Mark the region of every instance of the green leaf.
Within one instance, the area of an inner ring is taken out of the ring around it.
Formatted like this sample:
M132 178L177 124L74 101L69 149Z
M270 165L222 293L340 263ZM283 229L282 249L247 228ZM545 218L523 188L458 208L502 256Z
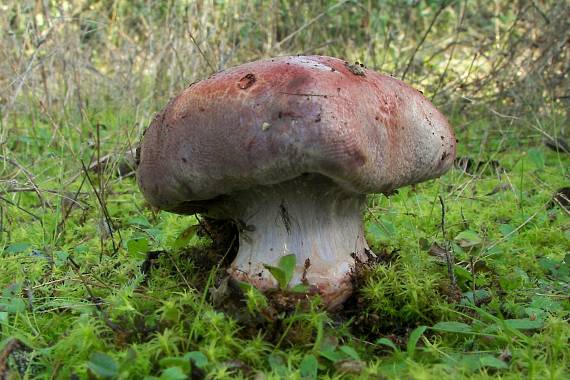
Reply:
M419 340L427 328L427 326L419 326L411 332L409 338L408 337L407 349L407 353L410 359L413 358L413 355L416 349L417 344Z
M338 361L346 359L345 355L333 349L326 349L319 352L320 356L321 356L329 360L334 363L338 362Z
M278 264L279 268L284 272L285 278L285 286L287 286L291 280L293 276L295 270L296 262L296 258L295 254L290 254L281 257Z
M532 148L527 151L527 153L529 158L533 164L534 164L535 168L540 170L544 168L545 164L545 160L544 155L542 151L536 148Z
M432 329L443 332L458 333L469 333L473 332L471 326L467 324L460 322L450 321L448 322L440 322L434 325Z
M347 355L352 359L357 360L361 360L358 353L351 347L350 346L342 345L344 346L340 346L339 349L341 351Z
M137 216L127 220L127 223L130 225L137 225L142 227L149 228L151 227L151 225L145 217L141 216Z
M533 308L541 309L545 311L551 312L555 312L559 311L563 309L562 304L558 301L549 297L545 296L534 296L530 305Z
M461 300L461 304L464 305L471 305L477 303L474 301L479 300L489 299L491 298L491 294L488 290L484 289L476 289L475 292L471 291L465 292Z
M389 339L384 337L376 340L376 344L387 346L391 348L395 351L399 351L398 347Z
M26 308L26 304L22 298L18 297L12 297L14 298L0 300L0 310L2 310L8 313L12 313L12 314L25 312Z
M474 247L481 244L482 240L480 236L474 231L470 230L466 230L461 232L455 237L455 239L462 248L469 248Z
M298 293L306 293L310 288L309 286L302 284L297 284L291 288L290 289L291 292Z
M4 252L8 254L16 254L25 252L31 245L31 243L27 242L18 242L20 243L15 243L10 245L4 249Z
M514 230L515 232L515 227L509 224L502 224L499 226L499 230L504 237L507 236L511 237L516 234L513 233Z
M176 367L171 367L164 370L161 375L159 379L164 380L185 380L189 378L182 368L175 366Z
M281 268L268 265L264 265L265 269L267 269L276 280L278 283L280 289L286 289L288 284L287 277L285 273Z
M90 370L97 376L105 379L110 378L116 377L119 373L119 366L113 357L101 352L94 352L90 357L90 359L87 365Z
M508 365L503 361L492 356L488 355L484 355L479 358L479 361L481 365L486 367L498 369L507 369Z
M65 265L69 256L69 253L64 251L55 251L54 254L54 262L57 268L58 267Z
M88 246L84 244L80 244L73 249L73 252L78 255L81 255L86 254L89 252L89 248Z
M504 321L505 325L513 329L520 330L524 330L539 329L543 327L544 323L542 320L518 319L509 319Z
M281 354L273 353L269 355L268 360L270 366L272 370L273 371L279 376L283 378L284 377L289 373L288 369L285 364L285 360Z
M0 299L0 310L9 313L20 313L26 311L26 305L25 301L21 298L22 286L20 283L15 283L5 288L2 292L2 296Z
M208 363L208 358L202 352L198 351L193 351L185 354L184 357L185 359L189 360L195 365L199 368L204 368Z
M562 281L566 281L566 282L570 281L570 266L567 261L562 261L554 260L550 258L546 257L539 258L539 265L546 271L555 278Z
M175 249L181 249L187 246L191 239L196 235L199 227L199 223L198 225L192 225L187 228L178 235L178 236L172 244L172 248Z
M189 359L184 357L167 357L160 359L159 363L162 368L179 367L186 372L190 371L191 368Z
M300 369L300 374L302 379L316 379L318 371L318 362L314 355L308 353L303 359L300 364L299 371Z
M444 361L445 365L451 368L460 368L464 369L468 371L475 371L479 370L482 366L480 360L480 356L476 354L464 354L452 353L449 357L445 358Z
M143 255L147 253L149 249L149 242L147 238L145 237L136 237L138 238L134 238L127 241L127 252L131 255L136 256Z

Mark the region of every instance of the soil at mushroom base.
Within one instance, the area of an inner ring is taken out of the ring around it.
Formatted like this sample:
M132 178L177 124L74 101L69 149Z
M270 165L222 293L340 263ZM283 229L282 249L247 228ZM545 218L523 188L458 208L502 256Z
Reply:
M286 345L313 344L315 337L314 328L306 325L306 318L318 311L318 304L313 291L295 292L290 290L272 289L265 293L266 304L247 310L248 296L245 291L227 272L237 252L238 226L231 220L222 221L201 217L198 235L211 239L211 244L187 249L181 253L179 258L193 262L193 272L191 284L198 292L207 294L206 300L214 309L232 317L239 324L239 337L246 339L253 339L262 335L264 340L276 344L280 342ZM416 327L416 322L408 322L396 319L385 320L369 309L369 301L362 291L371 279L377 265L391 266L399 257L399 250L376 247L377 255L364 262L357 261L351 276L353 292L346 302L334 313L328 313L332 325L349 323L350 332L356 337L370 341L386 336L404 348L409 333ZM172 260L154 261L148 276L154 276L153 271L162 265L171 266ZM198 270L202 275L195 275ZM299 323L291 322L298 319Z

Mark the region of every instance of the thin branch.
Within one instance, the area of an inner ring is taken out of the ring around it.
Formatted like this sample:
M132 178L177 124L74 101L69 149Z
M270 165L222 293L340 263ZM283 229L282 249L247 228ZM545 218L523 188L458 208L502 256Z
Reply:
M42 195L39 189L34 180L34 175L14 159L13 159L0 155L0 160L3 160L15 166L23 172L32 186L42 204L42 206L49 205Z
M1 200L17 208L22 211L31 216L38 221L43 225L42 219L40 217L25 209L9 200L1 196L0 195L0 200Z
M403 74L401 79L404 80L412 64L416 54L423 44L431 31L436 21L445 8L452 2L450 1L443 1L438 9L434 15L428 28L417 45L416 45L412 54L408 62L405 70Z
M95 186L89 175L88 171L83 161L81 159L81 164L84 172L93 190L102 209L105 220L105 222L109 228L114 254L119 250L115 244L112 225L110 215ZM122 241L122 239L119 231L119 236Z
M210 62L205 54L200 47L193 35L191 31L188 31L188 33L193 43L196 47L203 58L205 60L211 71L213 73L217 71L214 67Z
M342 6L348 2L348 0L343 0L333 5L326 10L322 12L293 32L288 35L278 42L275 46L276 49L280 49L282 45L290 40L303 30L309 27L323 17L332 11L341 6Z

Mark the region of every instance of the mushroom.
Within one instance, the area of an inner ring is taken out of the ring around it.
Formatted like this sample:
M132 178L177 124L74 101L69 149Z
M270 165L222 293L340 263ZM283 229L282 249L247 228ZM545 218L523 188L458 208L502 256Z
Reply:
M302 283L319 293L329 310L338 307L352 293L351 276L356 259L365 262L369 256L369 247L365 239L362 215L368 193L390 193L400 187L440 176L451 167L455 157L456 140L446 118L418 91L396 79L335 58L322 56L289 56L251 62L215 74L205 80L192 84L170 102L155 118L143 137L137 176L140 189L151 205L167 211L182 214L200 213L213 218L234 220L240 227L238 254L228 271L234 279L247 282L262 290L276 288L278 284L264 265L276 266L282 256L293 253L296 257L296 268L289 286Z

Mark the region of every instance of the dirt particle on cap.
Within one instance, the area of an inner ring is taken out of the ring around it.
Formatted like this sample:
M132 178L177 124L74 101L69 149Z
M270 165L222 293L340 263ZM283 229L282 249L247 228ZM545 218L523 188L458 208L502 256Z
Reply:
M357 62L354 64L350 64L347 62L345 62L345 65L347 69L355 75L360 76L365 76L365 69L364 65L360 64L361 63Z
M246 89L247 89L253 85L256 81L256 78L254 74L253 73L249 73L239 80L238 85L239 88L243 90Z
M262 131L264 131L268 130L271 126L271 124L267 122L263 122L261 126Z

